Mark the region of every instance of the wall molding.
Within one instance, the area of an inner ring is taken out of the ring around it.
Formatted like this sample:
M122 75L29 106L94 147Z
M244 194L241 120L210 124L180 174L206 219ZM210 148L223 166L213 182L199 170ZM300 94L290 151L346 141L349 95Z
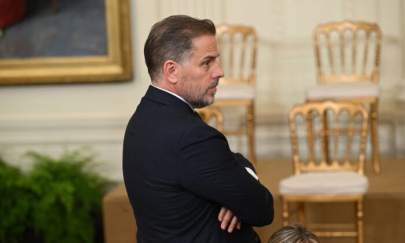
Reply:
M32 145L59 144L63 145L70 144L100 144L111 143L116 144L121 142L123 134L128 118L124 116L119 116L111 114L65 114L61 115L36 115L26 116L14 115L5 116L0 118L0 145Z
M32 150L58 156L64 149L73 148L88 147L97 154L99 159L104 162L100 173L114 180L122 180L121 164L122 158L122 142L126 125L128 118L124 116L116 116L109 114L86 115L82 114L67 114L69 115L37 116L25 117L24 121L17 116L0 117L0 154L9 161L14 161L23 168L30 167L29 163L21 160L21 156L28 151ZM276 113L263 115L257 118L256 131L256 153L258 159L289 159L291 155L288 125L286 121L286 114ZM380 143L382 157L393 157L405 155L401 148L405 142L402 137L405 129L404 119L405 115L394 109L386 114L381 114L380 127ZM246 154L246 138L228 137L231 148L235 151ZM226 116L229 127L236 127L239 123L237 117Z

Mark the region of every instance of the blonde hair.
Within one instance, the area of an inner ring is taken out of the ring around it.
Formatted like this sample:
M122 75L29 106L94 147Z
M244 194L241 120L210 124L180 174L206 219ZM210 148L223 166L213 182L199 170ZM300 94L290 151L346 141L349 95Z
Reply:
M268 242L269 243L319 243L319 240L317 236L308 230L303 226L298 224L295 224L291 225L285 226L280 229L274 233L273 233Z

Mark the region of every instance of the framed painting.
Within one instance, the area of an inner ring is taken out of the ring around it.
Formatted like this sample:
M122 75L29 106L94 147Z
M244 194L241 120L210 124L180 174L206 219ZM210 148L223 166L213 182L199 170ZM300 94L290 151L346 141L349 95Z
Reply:
M130 16L130 0L0 0L1 8L5 13L0 13L0 85L7 85L51 83L104 82L131 80L133 71L132 58Z

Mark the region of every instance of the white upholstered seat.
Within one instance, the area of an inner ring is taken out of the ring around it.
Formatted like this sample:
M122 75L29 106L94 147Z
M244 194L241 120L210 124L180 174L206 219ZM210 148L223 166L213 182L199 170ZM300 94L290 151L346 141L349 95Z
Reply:
M255 90L254 86L241 84L239 85L234 84L236 85L220 85L218 86L218 90L216 94L216 98L221 99L254 99L255 97Z
M351 171L343 172L340 171L336 172L312 172L295 175L288 177L284 179L280 182L279 187L280 193L285 194L303 195L316 194L352 194L365 193L368 188L368 180L366 176Z
M379 86L380 85L368 82L363 83L343 83L325 84L321 84L316 86L309 89L307 93L307 97L309 100L320 99L332 99L337 98L341 99L348 98L346 99L364 97L364 98L375 97L379 97Z

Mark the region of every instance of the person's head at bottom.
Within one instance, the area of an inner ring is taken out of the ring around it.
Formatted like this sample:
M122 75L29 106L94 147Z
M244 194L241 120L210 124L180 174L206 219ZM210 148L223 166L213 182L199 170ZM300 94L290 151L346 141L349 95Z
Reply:
M274 233L273 233L268 242L269 243L318 243L320 242L317 236L308 230L303 226L298 224L295 224L291 225L285 226L280 229Z

